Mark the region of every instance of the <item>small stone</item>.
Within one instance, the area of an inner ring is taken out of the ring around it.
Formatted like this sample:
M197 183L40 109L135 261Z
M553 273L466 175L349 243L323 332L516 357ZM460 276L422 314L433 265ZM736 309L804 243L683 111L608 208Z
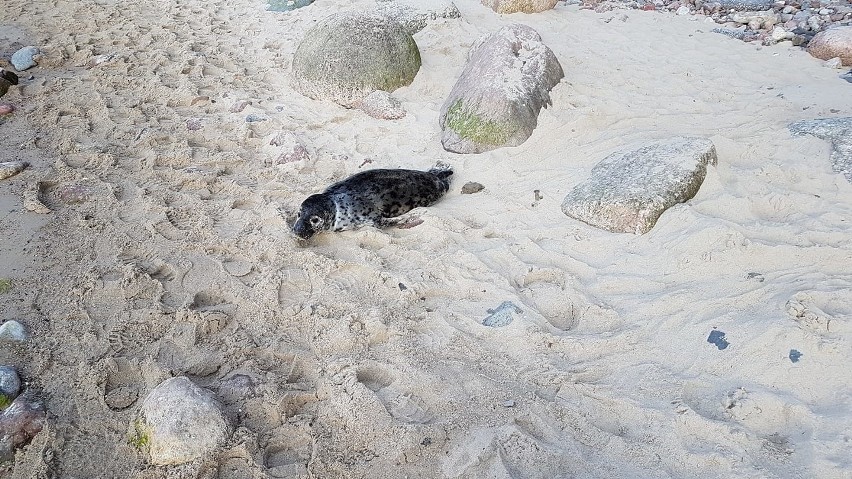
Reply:
M819 15L830 15L834 11L826 8L824 8L819 10Z
M511 408L515 406L515 401L510 399L511 400L506 400L503 404L503 406L507 408Z
M840 69L844 66L840 57L835 57L825 61L823 64L826 67L836 69Z
M175 377L166 380L151 391L144 400L140 410L140 415L133 425L135 435L134 444L149 449L151 464L160 465L181 464L201 458L213 452L225 442L229 432L229 427L211 392L197 386L185 377Z
M57 189L56 194L60 201L66 204L78 204L86 202L93 194L91 188L83 184L70 184L68 185L63 185Z
M10 114L15 111L15 109L13 105L9 104L0 104L0 115L5 115Z
M402 107L400 101L395 98L387 92L378 90L368 95L355 105L357 108L363 111L370 116L377 119L384 119L389 120L402 118L406 115L406 111Z
M250 114L246 116L245 120L247 123L258 122L266 121L266 118L264 118L258 115L254 114Z
M509 325L513 320L513 313L522 314L523 310L514 303L510 301L504 301L496 308L486 310L490 314L483 320L482 324L491 327L501 327Z
M807 45L808 41L809 41L810 37L804 35L798 34L794 34L791 39L793 46L802 46Z
M25 161L10 161L8 162L0 162L0 180L4 179L9 178L18 174L23 171L28 167L29 167L29 163Z
M27 334L26 330L22 324L15 320L11 320L0 325L0 341L11 341L22 342L27 340Z
M464 194L473 194L482 191L485 186L477 182L469 182L462 186L461 193Z
M686 15L690 14L690 9L688 6L682 5L684 6L680 6L676 11L676 15Z
M807 21L807 25L811 30L816 31L820 30L822 26L822 20L817 16L810 16Z
M29 46L22 48L13 54L11 58L11 62L15 69L19 71L23 71L37 65L37 63L34 58L39 52L38 48L34 46Z
M0 410L4 409L19 395L21 384L20 379L14 367L10 366L0 366Z
M642 10L647 11L652 11L656 10L656 6L652 3L645 3L641 8Z
M251 105L251 101L245 100L241 100L236 102L230 107L229 111L233 113L238 113L243 111L247 106Z
M780 26L776 26L773 30L771 36L774 41L779 42L785 40L788 36L788 32L784 28Z
M794 13L795 9L793 6L787 5L782 9L782 13L785 14L790 14Z

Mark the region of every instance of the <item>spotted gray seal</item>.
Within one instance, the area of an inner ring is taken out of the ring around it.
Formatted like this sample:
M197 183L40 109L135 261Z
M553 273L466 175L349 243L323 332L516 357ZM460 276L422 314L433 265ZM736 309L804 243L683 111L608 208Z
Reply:
M417 207L428 206L438 201L449 190L449 177L454 173L449 166L440 163L428 171L423 171L400 169L374 169L361 172L328 187L323 193L311 195L302 203L298 218L293 227L294 232L299 238L308 239L318 232L327 230L340 231L352 229L365 225L372 225L378 227L388 227L397 223L389 218L400 216Z

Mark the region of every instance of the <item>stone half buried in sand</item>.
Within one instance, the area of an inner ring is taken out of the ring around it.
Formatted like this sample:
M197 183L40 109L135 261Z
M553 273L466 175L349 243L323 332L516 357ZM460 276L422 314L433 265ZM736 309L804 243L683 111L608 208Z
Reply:
M852 117L841 117L798 121L788 126L792 133L800 135L810 134L830 142L833 149L830 156L830 160L834 171L844 175L848 181L852 183Z
M309 30L295 52L292 65L294 89L306 96L320 100L329 100L350 108L375 90L391 92L412 82L421 65L419 49L413 38L400 23L388 17L366 13L345 12L328 16Z
M714 145L710 140L699 138L678 137L667 140L655 141L630 152L619 152L608 156L592 169L590 178L578 185L567 195L562 204L562 210L568 216L609 231L641 234L650 230L664 211L675 204L687 201L696 194L705 177L707 166L716 164L717 158Z
M840 57L843 66L852 66L852 26L839 26L819 32L815 35L808 44L808 52L813 56L823 60L827 60Z
M376 2L376 13L392 18L402 25L409 33L413 35L423 29L429 23L438 19L457 19L462 16L454 3L449 0L380 0Z
M442 129L442 145L448 151L459 153L479 153L505 146L517 146L527 140L535 128L540 110L551 103L549 91L564 77L562 68L554 53L544 44L536 31L526 25L512 24L479 40L471 49L466 66L442 107L439 122Z
M229 427L212 393L197 386L185 377L174 377L162 382L148 394L141 407L140 414L131 427L131 443L140 448L149 450L151 464L160 465L181 464L208 456L225 443L229 433Z
M549 10L555 7L557 0L481 0L481 4L491 8L496 12L501 14L522 13L537 13Z

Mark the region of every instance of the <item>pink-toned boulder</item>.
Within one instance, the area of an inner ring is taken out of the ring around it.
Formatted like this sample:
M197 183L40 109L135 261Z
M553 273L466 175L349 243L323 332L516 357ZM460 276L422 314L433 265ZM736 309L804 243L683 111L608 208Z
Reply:
M536 13L551 9L556 5L557 0L481 0L482 4L491 8L496 12L501 14L522 13Z
M841 26L828 29L815 35L808 45L808 52L815 57L824 60L828 60L837 57L841 59L843 65L848 66L852 66L852 26Z

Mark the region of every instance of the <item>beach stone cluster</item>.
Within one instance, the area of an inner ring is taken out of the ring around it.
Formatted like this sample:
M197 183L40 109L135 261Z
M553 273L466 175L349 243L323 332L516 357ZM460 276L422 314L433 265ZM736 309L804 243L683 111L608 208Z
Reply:
M329 100L347 107L353 107L371 93L378 90L391 92L412 82L421 65L420 51L412 36L398 21L386 16L360 12L343 12L326 17L306 32L295 53L292 64L293 86L301 94L317 100Z
M580 6L601 12L619 8L634 8L638 9L667 11L685 15L691 14L705 17L720 25L715 31L748 42L759 42L766 45L787 41L797 46L805 46L820 32L835 27L852 25L852 4L844 0L625 0L583 0Z
M685 202L696 194L705 178L708 165L715 165L717 161L715 146L708 139L689 137L677 137L666 140L650 142L635 150L614 153L606 157L592 169L591 176L585 181L575 186L562 202L562 210L568 216L608 231L641 234L650 231L664 211L675 204Z
M535 128L540 110L551 103L549 91L564 77L562 68L554 53L542 41L538 33L528 25L510 24L491 34L484 36L472 47L463 71L441 108L439 123L442 129L442 144L445 150L458 153L479 153L506 146L517 146L527 140Z
M152 390L143 401L138 418L133 422L131 434L135 445L149 452L151 463L157 465L169 465L185 463L208 456L225 443L229 435L229 426L211 392L199 387L187 378L181 376L165 380Z
M17 370L14 366L0 364L0 464L12 460L14 456L15 450L29 443L32 438L42 430L46 422L46 411L41 401L37 400L26 390ZM9 320L0 325L0 348L7 348L13 345L23 343L28 340L28 333L22 324L15 320Z

